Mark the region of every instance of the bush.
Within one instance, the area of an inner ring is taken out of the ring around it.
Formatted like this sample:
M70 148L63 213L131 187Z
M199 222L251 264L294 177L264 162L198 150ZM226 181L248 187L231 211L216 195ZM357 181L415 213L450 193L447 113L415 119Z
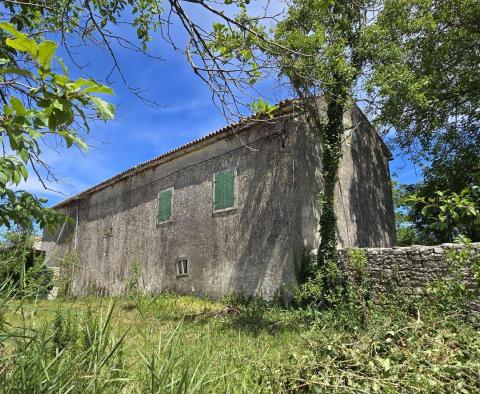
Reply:
M465 243L462 248L452 248L445 251L445 256L448 266L447 271L444 276L436 278L430 285L428 289L431 299L434 308L442 310L444 312L456 312L466 316L471 314L472 303L476 301L480 295L480 256L474 256L471 244ZM466 275L470 276L474 280L470 284L466 279Z
M0 245L0 283L8 283L16 289L17 296L40 297L46 297L53 286L53 272L44 264L44 253L33 248L34 236L32 232L18 230L5 233L3 242Z

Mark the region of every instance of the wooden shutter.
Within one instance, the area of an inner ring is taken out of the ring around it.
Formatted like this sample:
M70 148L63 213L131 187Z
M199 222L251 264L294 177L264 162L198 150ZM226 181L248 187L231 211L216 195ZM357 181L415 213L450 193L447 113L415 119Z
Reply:
M214 179L214 204L215 210L223 209L223 178L222 173L216 173Z
M233 170L229 169L224 172L224 208L229 208L234 206L234 179L235 175Z
M158 222L163 222L168 220L171 218L172 208L172 200L173 190L169 189L164 191L160 192L158 199Z
M234 206L235 196L234 183L235 173L233 169L229 169L218 173L215 175L214 196L214 204L215 210L230 208Z

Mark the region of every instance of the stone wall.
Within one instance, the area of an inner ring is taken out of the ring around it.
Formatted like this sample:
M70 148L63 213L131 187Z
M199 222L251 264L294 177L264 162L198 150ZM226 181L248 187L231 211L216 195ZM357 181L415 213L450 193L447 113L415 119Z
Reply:
M449 274L449 264L445 252L454 249L460 250L467 246L458 244L444 244L436 246L419 246L384 248L363 248L368 262L368 270L374 286L378 289L386 291L396 290L406 294L422 294L430 283L439 277L448 278ZM348 249L339 250L340 262L348 266L349 258L349 253ZM472 258L480 257L480 243L472 243L470 251ZM465 277L466 281L472 283L473 278L469 272L465 270Z
M170 291L218 298L231 293L253 294L272 299L282 284L295 285L294 261L304 248L316 248L319 241L319 222L318 197L323 188L321 181L322 156L320 142L315 134L307 132L301 116L273 121L253 123L241 130L214 134L163 157L125 172L120 178L93 191L68 200L56 208L75 220L59 227L54 235L45 230L42 244L46 252L48 265L52 267L74 261L71 286L72 295L107 294L123 294L134 263L140 266L139 287L148 294ZM394 245L395 233L394 217L388 163L388 153L380 139L358 109L345 113L346 133L337 189L336 210L342 214L337 218L339 243L342 247L380 247ZM225 169L235 169L235 204L232 209L220 211L214 209L214 175ZM171 221L157 224L158 193L167 189L173 189ZM178 275L175 264L179 259L188 261L188 275Z

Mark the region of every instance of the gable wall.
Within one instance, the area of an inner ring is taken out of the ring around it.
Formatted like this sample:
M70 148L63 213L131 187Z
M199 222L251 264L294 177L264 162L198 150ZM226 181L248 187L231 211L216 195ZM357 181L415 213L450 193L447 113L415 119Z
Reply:
M345 247L353 246L360 247L390 247L395 245L395 222L389 166L389 152L374 129L359 109L355 107L352 111L347 112L344 118L344 124L347 125L344 139L342 160L339 172L339 181L336 191L337 198L336 207L340 246Z

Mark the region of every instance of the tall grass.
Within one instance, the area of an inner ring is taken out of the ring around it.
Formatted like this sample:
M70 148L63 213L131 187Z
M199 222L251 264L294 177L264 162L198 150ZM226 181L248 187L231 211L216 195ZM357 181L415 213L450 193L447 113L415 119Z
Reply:
M48 301L33 298L13 298L14 291L5 284L0 290L0 392L11 393L281 393L310 392L338 393L353 392L462 392L480 392L480 351L479 320L473 316L460 316L453 311L435 307L432 301L404 298L376 303L369 308L367 321L354 315L357 309L348 307L325 311L290 309L270 305L262 300L233 298L219 302L169 294L153 297L117 298L90 298Z
M14 293L6 289L2 289L0 300L0 371L1 391L8 393L116 393L126 391L157 393L196 393L205 392L205 385L211 383L220 377L210 378L207 370L200 368L201 360L185 351L179 345L184 322L180 322L168 337L158 336L156 346L151 346L151 339L145 338L141 349L136 349L138 357L135 361L125 359L125 339L130 330L125 330L119 334L112 332L112 318L116 301L112 301L104 313L94 314L90 308L81 313L56 310L53 319L45 320L33 318L39 312L24 299L16 301L10 296ZM6 319L7 312L14 313L16 319Z

